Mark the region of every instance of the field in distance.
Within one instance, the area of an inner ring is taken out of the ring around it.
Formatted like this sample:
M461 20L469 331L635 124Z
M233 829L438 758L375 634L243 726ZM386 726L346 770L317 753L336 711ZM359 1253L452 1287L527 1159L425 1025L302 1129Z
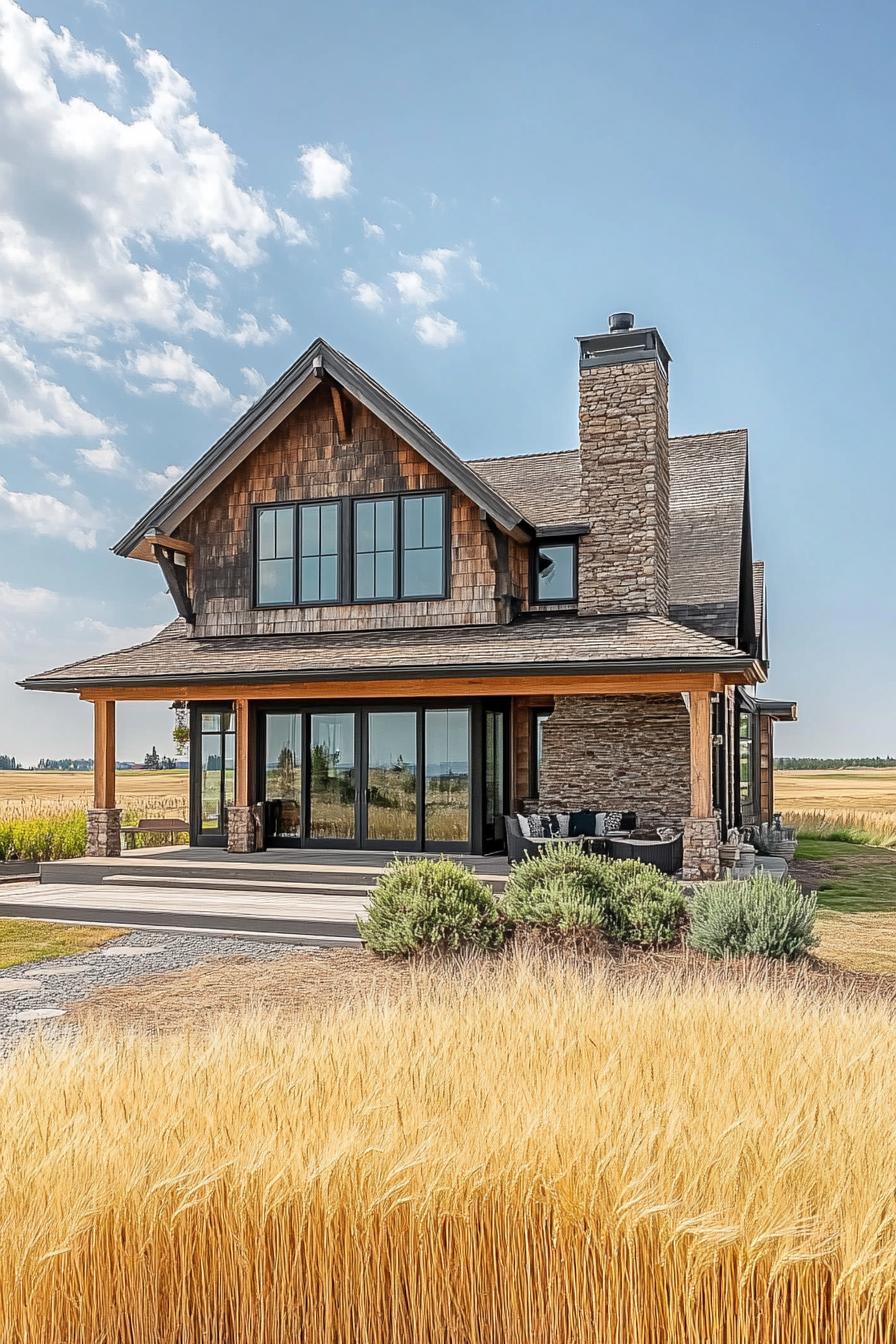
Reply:
M896 769L855 768L838 770L775 771L775 802L777 810L788 811L822 810L829 811L896 811Z
M76 807L87 807L92 803L93 775L88 771L0 771L0 817L48 815ZM116 772L117 803L124 807L156 804L146 814L158 814L158 805L163 803L162 812L185 815L188 802L188 770L154 771L133 770Z

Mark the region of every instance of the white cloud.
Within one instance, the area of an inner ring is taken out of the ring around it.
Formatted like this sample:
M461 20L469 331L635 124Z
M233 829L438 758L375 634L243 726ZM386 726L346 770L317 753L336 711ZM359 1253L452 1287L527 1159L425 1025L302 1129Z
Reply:
M73 478L66 472L58 472L51 468L38 457L33 455L30 459L32 465L47 479L53 484L62 489L69 489L73 484Z
M274 213L284 239L288 245L296 245L309 244L311 240L310 233L295 217L278 207Z
M416 319L414 327L418 340L425 345L441 348L457 343L462 337L462 332L457 322L438 312L423 314Z
M148 471L141 472L138 478L140 488L161 494L169 489L184 473L183 468L172 464L165 467L160 472Z
M23 330L47 340L70 338L103 326L119 331L143 322L165 331L197 329L224 336L227 325L217 310L191 296L188 285L145 260L159 242L198 245L212 257L239 267L253 266L262 256L261 243L279 227L261 193L238 185L239 162L222 138L199 121L192 87L161 54L129 41L131 60L148 87L144 105L119 118L78 91L66 98L56 84L57 70L75 81L100 77L114 88L121 72L108 58L25 12L11 0L0 0L0 121L5 127L0 147L0 313Z
M52 381L37 365L22 345L12 337L0 335L0 432L13 439L22 439L51 436L56 437L93 436L107 429L103 421L79 405L66 388Z
M5 479L0 476L0 517L8 526L20 528L42 536L67 540L79 550L95 549L97 528L103 520L82 496L74 496L71 504L47 494L19 492L10 490Z
M381 240L385 237L385 231L381 226L362 217L362 227L365 238Z
M253 314L241 312L239 326L227 334L227 339L241 347L266 345L291 332L292 328L286 319L277 314L272 317L268 328L263 328Z
M128 466L127 460L118 447L110 439L103 439L96 448L78 449L78 456L84 464L97 471L115 474L122 474Z
M147 642L163 628L165 624L158 624L146 626L115 626L89 617L73 622L73 629L91 636L91 645L97 653L118 650Z
M342 274L343 285L351 294L355 302L371 311L378 311L383 307L384 297L381 289L376 283L361 280L357 273L350 269L345 269Z
M390 276L402 302L419 307L426 307L437 301L441 293L439 288L427 284L422 275L417 270L391 272Z
M268 384L265 378L258 370L253 367L242 367L240 371L248 387L250 393L254 394L256 398L262 394L267 388Z
M43 587L18 588L0 579L0 612L21 614L19 613L35 614L49 611L57 607L59 600L59 594Z
M200 409L213 409L232 405L233 398L230 392L207 370L198 365L192 355L181 346L170 342L163 342L160 346L127 351L123 366L127 373L136 375L148 381L152 391L167 394L180 394L186 403Z
M299 164L302 171L302 189L309 198L319 200L343 197L349 193L351 178L351 159L347 153L341 159L335 155L324 145L304 147L299 156Z

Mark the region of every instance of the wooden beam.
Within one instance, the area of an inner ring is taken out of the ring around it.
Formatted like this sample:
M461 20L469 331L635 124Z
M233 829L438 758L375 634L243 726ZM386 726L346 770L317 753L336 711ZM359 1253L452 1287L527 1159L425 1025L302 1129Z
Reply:
M192 543L165 534L153 533L148 533L132 550L129 557L153 562L156 558L156 547L160 547L170 550L174 550L190 558L195 552L195 548Z
M200 701L250 699L255 701L277 699L319 700L414 699L515 695L538 696L573 695L663 695L702 691L708 696L714 688L713 673L659 673L638 675L572 675L564 674L449 677L390 679L290 681L261 684L241 683L237 680L201 685L182 683L163 686L85 687L79 695L84 700L173 700Z
M94 707L94 808L115 808L115 753L116 704L114 700L104 700L96 703Z
M712 754L711 731L711 703L709 690L695 690L690 693L690 758L691 816L698 818L710 818L712 814Z
M195 615L189 595L186 566L176 564L174 558L175 553L158 545L155 549L155 555L171 596L179 615L191 625L195 624Z
M236 722L234 799L237 806L249 806L251 799L252 759L250 723L250 707L248 698L238 698L234 701Z
M345 445L351 441L352 433L352 411L351 404L344 394L338 384L330 382L330 389L337 425L338 442Z

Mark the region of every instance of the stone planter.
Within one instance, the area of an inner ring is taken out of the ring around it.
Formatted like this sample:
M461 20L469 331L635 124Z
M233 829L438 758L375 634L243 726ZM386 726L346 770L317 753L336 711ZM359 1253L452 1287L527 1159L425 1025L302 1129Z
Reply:
M740 846L740 852L737 866L737 875L747 878L751 877L755 869L756 853L754 846L743 843Z
M776 833L770 832L766 846L767 852L771 856L785 859L789 863L793 859L797 843L795 839L779 838Z
M719 846L719 858L720 868L723 874L727 871L736 868L740 853L740 844L726 844Z

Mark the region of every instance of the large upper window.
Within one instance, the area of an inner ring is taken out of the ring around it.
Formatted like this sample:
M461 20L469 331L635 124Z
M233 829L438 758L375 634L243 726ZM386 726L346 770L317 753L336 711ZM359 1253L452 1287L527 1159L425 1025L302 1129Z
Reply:
M354 596L356 601L394 599L397 591L396 574L396 510L394 498L374 499L355 502L354 529Z
M260 508L256 515L256 601L258 605L292 605L295 600L295 510L293 505Z
M411 495L402 497L402 597L443 597L445 588L445 500L442 494Z
M562 541L554 543L536 544L534 556L534 601L538 603L570 602L576 600L576 559L577 549L575 541Z
M302 505L299 510L300 544L299 603L326 603L339 601L339 536L340 504L332 503Z

